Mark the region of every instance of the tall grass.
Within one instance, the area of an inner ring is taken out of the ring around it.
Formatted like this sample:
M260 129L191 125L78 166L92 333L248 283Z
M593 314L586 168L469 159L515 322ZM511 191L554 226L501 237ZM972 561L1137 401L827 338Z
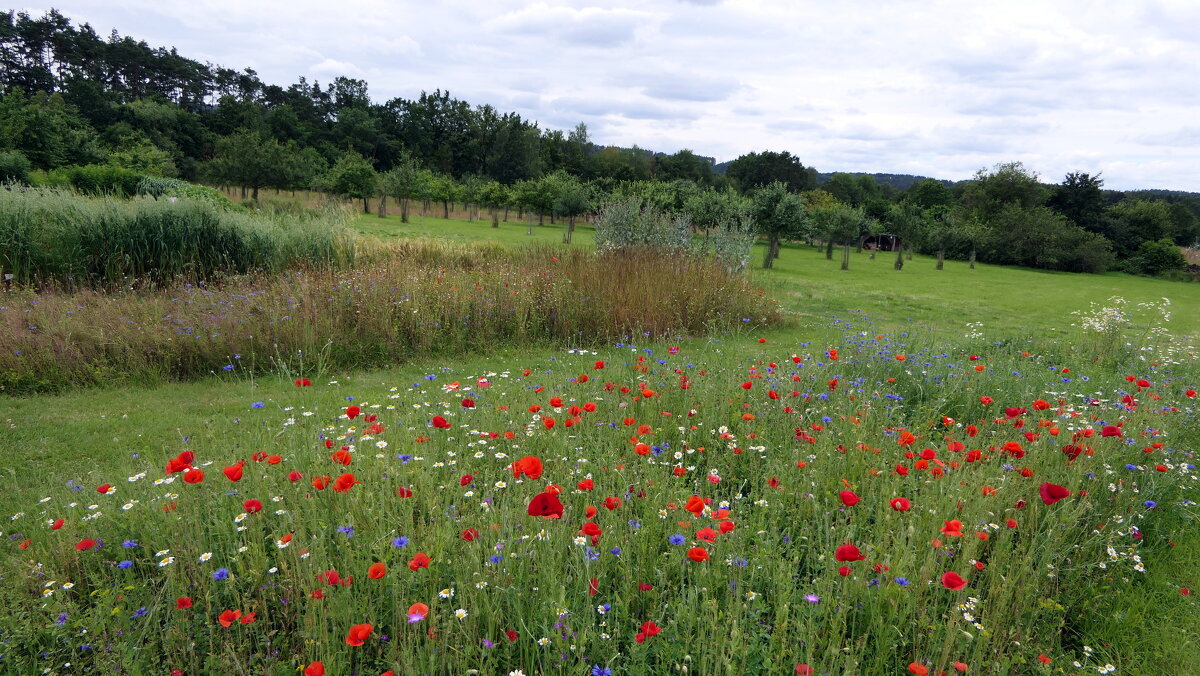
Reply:
M212 281L226 275L281 271L299 266L322 267L345 265L353 260L354 243L345 230L341 212L279 215L238 213L219 209L208 203L186 199L139 199L89 198L53 189L0 189L0 272L12 274L17 284L115 288L149 283L159 285L180 281Z
M433 242L409 241L363 252L357 269L306 270L249 277L218 285L186 284L116 293L87 290L71 293L11 292L0 300L0 392L29 392L131 379L140 382L191 378L225 370L253 371L314 369L321 366L378 367L425 354L455 354L530 343L581 345L627 337L692 335L773 324L779 319L774 304L713 261L644 252L615 257L551 247L510 250L496 245L460 246Z

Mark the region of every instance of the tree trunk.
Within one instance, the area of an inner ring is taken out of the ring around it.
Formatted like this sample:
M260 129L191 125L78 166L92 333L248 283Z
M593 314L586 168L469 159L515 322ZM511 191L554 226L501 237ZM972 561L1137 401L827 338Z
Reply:
M508 222L509 218L509 206L505 205L504 210L503 222Z
M859 239L855 253L857 254L862 252L862 251L867 235L862 235Z
M832 254L834 245L833 239L831 237L826 243L826 247L825 256L827 260L832 260L833 256Z
M241 187L241 199L246 199L247 195L247 189L245 185L244 185L242 186Z
M538 213L538 226L540 226L544 225L544 212L540 211Z
M973 245L969 255L969 269L975 269L976 255L976 251Z
M386 194L380 195L378 207L377 212L379 218L386 218L387 212L387 207L386 203L387 197Z
M907 247L907 260L910 261L913 259L913 248L911 245Z
M849 270L850 252L850 245L847 243L842 246L842 253L841 270Z
M257 205L259 197L259 186L254 186L252 190L252 198ZM245 196L243 190L243 199Z
M903 252L903 247L902 242L898 244L894 244L897 255L894 265L894 269L897 271L901 271L904 265Z
M365 197L363 199L363 214L369 214L369 198Z
M406 198L402 198L400 201L401 213L401 223L408 223L409 221L408 206L409 208L409 200Z
M527 211L527 221L528 225L527 230L527 235L531 237L534 233L534 215L532 211Z
M575 216L568 216L568 221L567 226L564 232L564 243L571 244L573 237L573 232L575 228Z
M870 254L869 259L871 260L875 260L878 247L877 247L870 250Z
M491 218L491 225L494 229L499 227L499 216L498 209L494 207L490 208Z
M779 240L778 236L772 234L769 238L763 265L763 269L769 269L773 268L773 264L775 257L775 251Z
M937 255L936 270L943 270L944 266L944 260L945 250L944 246L939 248Z
M443 200L444 214L444 219L449 219L449 200Z

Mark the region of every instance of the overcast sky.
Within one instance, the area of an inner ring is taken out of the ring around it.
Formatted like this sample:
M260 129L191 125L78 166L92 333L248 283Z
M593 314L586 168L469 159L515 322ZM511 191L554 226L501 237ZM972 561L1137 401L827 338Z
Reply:
M725 161L749 151L788 150L819 171L893 172L960 180L999 162L1019 160L1047 181L1058 182L1068 171L1102 172L1108 188L1165 188L1200 191L1200 1L1150 2L899 0L834 3L780 0L687 0L585 1L453 0L447 2L388 0L60 0L26 9L36 12L54 6L77 23L87 21L100 35L116 30L154 45L176 46L184 56L233 68L253 67L264 81L286 86L301 76L325 82L340 74L365 79L376 102L441 88L476 105L488 103L563 130L585 121L595 142L672 152L684 148Z

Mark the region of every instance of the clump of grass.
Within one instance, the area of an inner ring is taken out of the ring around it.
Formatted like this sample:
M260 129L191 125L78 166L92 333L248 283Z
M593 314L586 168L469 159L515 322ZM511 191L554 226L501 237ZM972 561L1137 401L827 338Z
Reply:
M458 246L435 242L411 241L364 250L362 266L354 269L310 269L241 278L218 285L186 284L113 293L87 289L76 292L36 293L27 289L8 294L0 308L0 391L23 392L99 384L123 379L144 382L192 378L226 370L264 372L281 368L295 371L320 356L321 364L346 368L383 366L425 354L456 354L531 343L578 346L625 337L692 335L770 325L779 319L774 303L711 260L635 251L621 258L547 247L512 250L496 245Z
M346 265L353 261L354 244L344 227L344 216L338 211L305 214L239 213L220 208L207 201L184 198L141 199L90 198L55 190L14 188L0 191L0 272L12 274L15 283L25 285L114 288L143 284L162 285L180 281L212 282L226 275L281 271L299 266L320 268Z

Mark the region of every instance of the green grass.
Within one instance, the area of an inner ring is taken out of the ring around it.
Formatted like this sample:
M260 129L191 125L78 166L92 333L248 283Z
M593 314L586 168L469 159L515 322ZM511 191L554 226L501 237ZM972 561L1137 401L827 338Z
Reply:
M1200 606L1181 590L1200 589L1195 452L1200 442L1200 363L1147 312L1108 334L1069 329L1070 312L1118 294L1134 302L1172 297L1175 335L1196 336L1197 287L1115 275L1079 276L952 263L940 274L921 256L894 273L890 256L855 256L847 273L809 247L786 247L774 271L753 276L793 319L785 326L663 343L624 339L582 354L542 345L489 344L448 355L421 353L394 369L311 372L312 388L241 368L201 381L152 388L116 387L6 400L0 419L5 525L0 560L0 669L11 671L147 671L291 673L319 660L333 673L589 673L596 664L620 673L791 674L801 662L821 673L893 674L916 662L936 673L961 660L973 673L1016 674L1093 673L1110 662L1123 674L1200 674ZM523 229L432 219L404 226L368 215L353 227L423 237L528 241ZM706 542L700 529L720 526L713 513L694 517L682 508L693 495L728 504L735 529ZM529 517L526 505L550 484L562 486L563 519ZM190 450L203 482L163 481L167 460ZM527 454L544 460L544 476L516 479L507 466ZM312 479L350 472L361 483L342 493L314 488ZM1073 496L1049 506L1038 498L1042 482L1065 486ZM253 624L218 625L225 609L256 613ZM373 625L364 646L346 645L347 631L360 622ZM604 531L596 543L574 544L589 521ZM865 560L835 561L836 548L856 544ZM406 611L414 602L429 604L430 616L410 624ZM969 580L959 592L942 586L946 571ZM244 478L233 484L221 471L243 460ZM556 243L560 231L546 225L531 239ZM1061 448L1070 443L1090 448L1069 463ZM650 620L663 630L639 643L637 633ZM428 569L408 569L417 551L431 556ZM76 551L83 538L103 539L99 550ZM331 457L343 445L353 452L348 467ZM839 493L851 488L863 501L845 507ZM909 512L889 508L893 496L912 500ZM943 532L950 520L962 521L963 538ZM261 500L263 511L242 517L249 499ZM366 574L376 561L389 569L381 580ZM346 418L349 404L377 419ZM710 561L688 560L694 546L707 551ZM329 585L330 569L354 583ZM597 404L573 417L569 405ZM1101 436L1120 423L1121 437Z
M1196 404L1182 390L1200 380L1195 364L1142 373L1154 383L1137 411L1100 410L1106 423L1122 421L1133 446L1109 437L1085 441L1097 451L1068 465L1047 427L1101 429L1081 395L1112 397L1130 386L1120 374L980 342L948 346L930 332L862 339L862 318L837 339L808 345L809 335L682 342L677 355L661 344L605 349L589 355L513 348L483 357L427 361L392 371L329 376L304 389L280 378L228 378L145 390L126 389L17 400L6 411L0 446L24 450L6 469L11 487L0 503L16 519L0 567L9 584L0 592L11 619L1 620L8 670L23 671L70 661L83 670L142 669L157 663L190 672L216 669L285 672L319 659L335 672L366 671L581 673L600 663L623 673L666 673L686 664L699 673L775 673L803 662L833 673L899 673L912 660L940 669L962 660L976 673L1045 673L1035 657L1045 652L1059 668L1078 658L1094 668L1112 662L1124 673L1196 671L1196 604L1178 590L1200 585L1189 557L1196 553L1194 491L1182 456L1199 443ZM736 529L708 544L691 531L719 523L681 510L692 494L729 502ZM525 506L548 482L563 486L564 520L544 522L525 514ZM894 428L909 428L948 465L942 477L903 454ZM154 485L168 458L193 450L203 483ZM600 508L594 521L604 530L594 562L574 543L589 504ZM538 481L516 480L505 467L524 454L542 457L547 471ZM1045 507L1036 488L1045 480L1091 494ZM311 479L347 472L362 482L345 493L312 490ZM575 428L563 427L570 413L550 406L556 395L567 405L598 404ZM215 620L227 608L257 613L254 624L221 628ZM1009 405L1030 409L1019 417L1040 437L1030 442L1002 413ZM352 402L384 428L362 439L367 422L338 416ZM372 640L357 648L341 640L357 623L372 623ZM846 564L832 560L837 545L857 544L867 560ZM671 449L661 462L636 454L632 438ZM411 626L403 614L416 601L431 606L430 618ZM969 579L971 587L954 593L939 583L946 570ZM634 635L646 620L663 627L663 634L638 644ZM348 588L316 581L330 569L355 579ZM948 519L961 519L967 535L959 540L939 531ZM86 536L105 540L103 550L78 553L73 545ZM428 570L410 571L406 565L419 550L434 559ZM264 501L264 511L236 522L250 497ZM246 462L244 479L232 484L220 468ZM844 509L837 495L849 485L864 501ZM896 495L913 500L913 510L899 514L886 505ZM329 460L341 444L354 449L349 467ZM1017 460L996 448L1017 440L1028 454ZM383 580L367 579L367 568L378 560L390 569ZM684 554L697 545L708 551L711 561L692 563ZM974 629L957 606L976 597ZM985 449L980 461L964 463L965 449ZM253 460L259 453L280 455L279 466ZM1141 451L1156 437L1167 443L1152 455ZM191 597L194 608L176 611L174 598ZM446 416L450 429L430 428L433 415ZM574 485L590 475L595 491L581 492ZM1132 570L1134 552L1147 564L1146 574ZM612 512L601 505L609 495L623 500ZM645 386L656 391L651 401L634 397ZM1034 397L1053 402L1045 412L1034 409ZM117 487L111 496L94 492L104 482ZM274 544L286 532L294 538L285 550ZM1060 382L1063 366L1072 366L1073 382ZM481 533L472 543L460 537L470 527ZM1001 466L1029 467L1028 479ZM828 347L840 348L839 361L824 358ZM160 568L160 548L176 560ZM1160 641L1167 622L1175 640ZM795 439L797 426L815 443Z
M860 311L877 318L882 329L915 323L950 333L964 333L968 322L981 323L988 332L1010 334L1053 331L1072 335L1073 311L1088 309L1090 303L1104 303L1113 296L1122 297L1131 305L1170 298L1173 304L1172 331L1181 336L1200 339L1200 284L1167 281L1118 273L1089 275L980 264L972 271L964 261L945 261L945 270L937 271L932 257L917 255L898 272L893 269L895 254L881 251L873 261L868 252L852 253L849 271L840 270L840 251L827 261L821 248L794 243L785 245L773 271L760 270L765 247L756 245L751 256L753 280L774 292L782 308L807 323L822 324L829 316L844 316ZM530 237L524 222L515 220L494 230L487 219L474 221L413 216L409 225L401 224L398 216L359 215L350 225L358 234L385 240L414 237L446 239L452 241L496 241L512 246L533 242L552 244L561 242L563 224L538 226ZM594 247L593 231L588 225L578 224L573 247Z

